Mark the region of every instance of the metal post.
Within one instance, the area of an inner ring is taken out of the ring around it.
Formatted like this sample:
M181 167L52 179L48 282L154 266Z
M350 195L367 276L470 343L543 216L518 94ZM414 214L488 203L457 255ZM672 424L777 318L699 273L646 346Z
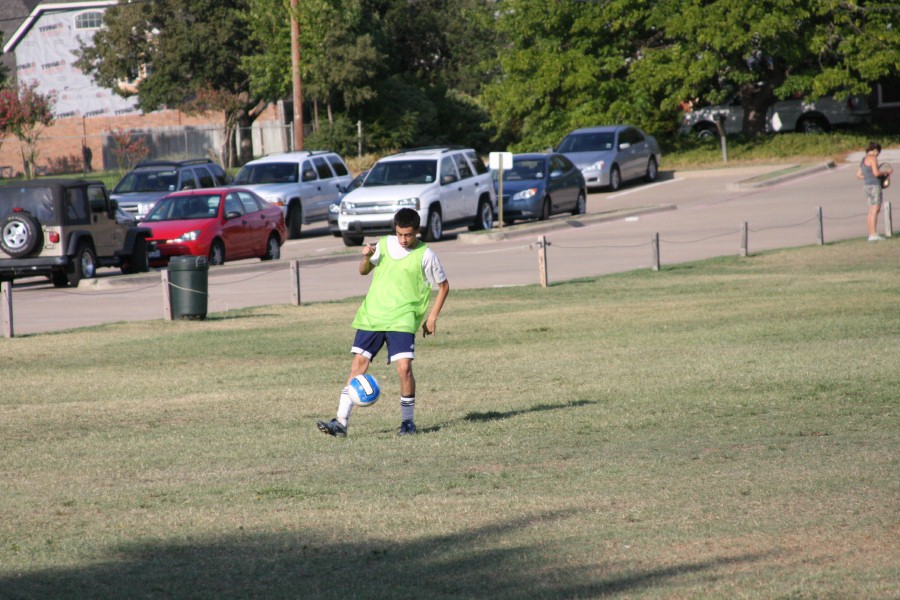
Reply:
M655 233L651 239L652 264L651 271L660 271L660 257L659 238L659 234Z
M499 157L498 184L498 211L499 219L498 228L502 229L504 225L503 203L503 176L504 172L503 157L502 152Z
M292 304L296 306L301 306L300 285L300 275L299 260L294 259L290 261L291 285Z
M2 313L2 327L4 337L10 338L14 337L13 311L12 290L12 281L2 281L0 284L0 313Z
M746 257L749 255L748 248L748 222L744 221L741 225L741 242L740 257Z
M819 245L824 245L825 241L824 240L823 215L823 210L820 205L817 209L817 240Z
M357 124L358 146L358 158L362 158L363 150L363 136L362 121L358 120Z

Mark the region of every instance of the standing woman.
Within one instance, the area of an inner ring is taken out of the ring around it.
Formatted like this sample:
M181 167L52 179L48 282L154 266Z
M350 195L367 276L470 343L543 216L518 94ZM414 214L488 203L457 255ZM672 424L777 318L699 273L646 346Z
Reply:
M868 240L872 242L885 239L877 233L876 229L878 216L882 205L882 177L890 176L892 170L880 171L877 159L882 149L877 142L872 141L868 144L865 155L861 162L856 174L856 179L862 179L864 183L863 187L869 207L867 216Z

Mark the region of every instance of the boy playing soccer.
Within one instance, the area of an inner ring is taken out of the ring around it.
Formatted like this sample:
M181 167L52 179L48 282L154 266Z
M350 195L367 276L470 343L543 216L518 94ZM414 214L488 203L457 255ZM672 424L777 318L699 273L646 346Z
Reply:
M359 271L362 276L375 272L365 299L356 314L353 325L357 330L351 351L354 355L347 383L355 376L366 373L372 361L383 345L387 343L388 363L395 363L400 382L401 424L398 435L415 434L417 429L414 423L415 393L416 386L412 368L416 332L421 327L424 336L435 333L437 319L449 292L449 282L437 257L431 249L416 237L420 224L420 217L414 209L403 208L394 215L395 235L382 237L375 247L367 245L363 247ZM329 422L317 421L317 428L327 435L341 437L346 436L352 405L346 385L340 395L337 417ZM438 291L433 307L426 317L432 286L437 284Z

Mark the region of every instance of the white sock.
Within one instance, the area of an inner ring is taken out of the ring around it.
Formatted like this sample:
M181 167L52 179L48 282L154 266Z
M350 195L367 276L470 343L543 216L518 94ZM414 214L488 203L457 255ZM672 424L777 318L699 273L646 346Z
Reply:
M353 405L350 399L348 388L345 387L341 392L337 414L337 421L346 427L348 423Z
M401 416L401 421L412 421L414 417L415 401L415 397L408 397L400 396Z

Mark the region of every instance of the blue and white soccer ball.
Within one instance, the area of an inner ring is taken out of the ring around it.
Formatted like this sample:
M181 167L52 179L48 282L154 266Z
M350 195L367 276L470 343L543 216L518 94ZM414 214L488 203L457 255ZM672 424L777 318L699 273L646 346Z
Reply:
M369 374L363 374L355 377L349 382L348 391L351 401L355 406L365 407L373 405L378 400L380 393L380 387L375 377Z

